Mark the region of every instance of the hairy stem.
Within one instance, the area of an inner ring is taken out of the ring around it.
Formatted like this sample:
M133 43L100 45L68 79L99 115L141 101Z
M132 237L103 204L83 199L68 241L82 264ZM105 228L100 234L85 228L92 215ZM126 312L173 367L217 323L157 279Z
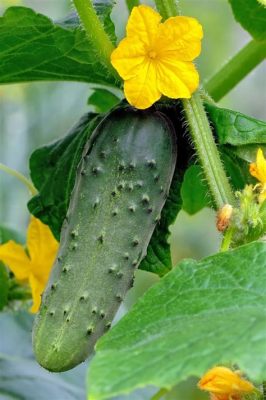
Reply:
M140 1L138 0L126 0L126 3L128 8L129 14L132 11L133 7L138 6L140 5Z
M186 116L189 126L190 133L194 144L197 155L201 164L211 192L217 207L220 208L225 204L234 204L234 196L225 173L219 154L217 147L214 141L213 135L199 93L195 93L190 100L183 100L183 104Z
M178 5L177 6L178 1L176 0L155 0L156 7L159 12L163 18L164 19L166 19L172 16L176 16L179 14Z
M24 175L17 171L1 163L0 164L0 170L1 170L15 177L23 183L29 190L32 195L35 196L38 192L34 186Z
M76 9L85 30L88 37L95 46L99 58L102 63L107 69L112 76L118 77L114 69L111 64L110 59L111 54L114 49L114 47L109 37L105 31L98 17L94 8L91 0L73 0Z
M266 42L260 42L252 40L242 49L228 62L212 77L206 82L204 86L207 91L210 95L215 101L219 101L223 97L229 92L258 65L265 59L266 55Z

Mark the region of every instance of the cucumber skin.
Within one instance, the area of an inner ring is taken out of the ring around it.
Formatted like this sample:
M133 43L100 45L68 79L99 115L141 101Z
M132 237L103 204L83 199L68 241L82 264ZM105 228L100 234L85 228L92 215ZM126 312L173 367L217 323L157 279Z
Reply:
M175 133L170 120L158 111L139 111L129 108L114 110L99 124L86 146L79 166L67 216L62 227L60 249L48 285L44 293L40 310L36 317L33 332L33 345L36 358L39 364L50 371L59 372L71 369L86 359L93 351L96 341L109 328L117 310L127 291L133 285L134 271L146 254L147 247L167 197L175 167L177 150Z

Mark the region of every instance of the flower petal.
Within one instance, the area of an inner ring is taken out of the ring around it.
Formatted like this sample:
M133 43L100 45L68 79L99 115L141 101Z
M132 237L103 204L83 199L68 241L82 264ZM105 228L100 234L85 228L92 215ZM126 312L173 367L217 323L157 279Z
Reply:
M252 383L242 378L240 374L225 367L218 367L213 368L206 373L201 379L198 384L199 388L206 391L210 392L213 394L228 396L232 396L251 392L255 389Z
M165 53L174 53L173 56L176 60L185 61L191 61L198 57L201 51L201 40L203 36L203 30L201 25L195 18L178 16L167 19L159 28L159 36L156 45L157 52L163 57Z
M10 241L0 246L0 260L4 262L14 274L17 279L21 281L28 279L30 274L30 260L25 251L22 245L17 244L13 241Z
M40 279L47 279L49 275L52 266L55 259L59 244L55 239L48 226L42 223L39 219L32 217L29 226L27 236L27 248L28 248L31 260L31 272Z
M259 148L257 152L256 163L251 163L250 166L249 170L251 175L258 179L262 184L266 183L266 161L264 157L263 152L261 148Z
M145 48L144 44L140 41L136 40L136 38L126 38L121 41L116 49L112 52L111 57L111 62L113 66L118 72L119 74L124 80L129 79L137 75L140 68L145 59Z
M197 71L194 65L190 62L184 62L173 60L175 59L167 58L157 63L157 82L158 90L163 94L168 97L176 99L179 98L190 98L192 93L196 90L199 84L199 76Z
M40 280L33 275L31 274L29 279L30 287L31 287L33 304L30 310L33 313L37 313L39 309L41 302L41 295L43 292L46 285L46 282Z
M152 8L145 5L141 5L133 8L128 21L126 29L128 37L132 36L136 38L136 37L142 42L148 46L153 45L157 37L158 33L159 25L162 18L159 13L158 13Z
M157 89L156 80L156 64L153 62L144 62L142 68L139 72L138 75L126 81L124 85L125 96L129 103L139 109L144 109L148 108L158 100L160 99L161 95L160 91Z

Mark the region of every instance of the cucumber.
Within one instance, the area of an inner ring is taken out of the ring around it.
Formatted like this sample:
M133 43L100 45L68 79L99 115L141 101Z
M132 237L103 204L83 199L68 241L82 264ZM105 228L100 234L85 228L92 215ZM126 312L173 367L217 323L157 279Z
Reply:
M133 284L134 272L145 255L151 236L158 221L169 190L176 163L176 136L170 120L160 112L154 110L139 111L129 107L114 110L98 125L86 146L79 166L67 216L62 227L60 247L48 285L42 297L42 304L34 322L33 339L34 350L38 363L50 371L57 372L69 370L86 359L92 352L97 339L109 328L117 310L127 291Z

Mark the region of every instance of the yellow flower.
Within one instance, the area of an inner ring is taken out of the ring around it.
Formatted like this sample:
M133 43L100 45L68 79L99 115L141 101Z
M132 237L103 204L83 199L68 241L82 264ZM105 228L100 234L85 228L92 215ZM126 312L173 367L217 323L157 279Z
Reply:
M211 400L240 400L243 395L253 392L255 388L252 383L242 378L239 372L233 371L228 368L224 367L214 367L207 372L201 379L198 384L199 388L205 391L210 392L211 396Z
M199 84L199 75L192 61L201 53L201 40L203 36L202 27L196 19L182 16L172 17L161 23L162 17L150 7L142 5L133 8L127 24L127 35L113 52L111 56L111 63L125 81L124 86L125 96L130 104L140 109L145 109L149 107L164 95L170 98L190 98L192 93L196 90Z
M0 246L0 258L10 269L14 274L17 280L20 281L29 283L32 291L33 303L31 310L35 314L38 310L41 302L41 295L45 287L48 280L50 271L56 256L58 248L58 243L53 236L48 226L43 224L40 220L32 217L27 232L27 245L26 245L28 252L25 251L23 246L12 241L10 241Z
M265 201L263 200L266 200L266 160L264 157L262 149L259 148L257 152L256 163L251 163L249 168L250 174L260 181L260 182L261 183L256 186L260 188L259 202L261 203Z

